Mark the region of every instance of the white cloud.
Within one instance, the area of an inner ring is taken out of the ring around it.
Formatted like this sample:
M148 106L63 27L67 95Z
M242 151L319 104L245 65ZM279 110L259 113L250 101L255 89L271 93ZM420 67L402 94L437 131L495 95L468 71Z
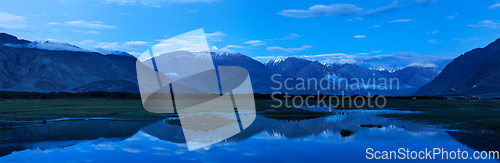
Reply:
M397 52L390 54L370 55L366 55L366 53L350 54L339 53L327 54L310 55L294 56L260 56L253 58L261 62L264 62L270 59L284 59L288 57L293 57L302 58L306 59L319 61L325 63L347 63L356 64L364 67L376 69L394 69L417 65L425 67L431 67L439 69L443 69L448 63L457 56L442 56L422 55L406 52Z
M0 12L0 27L5 28L22 28L27 27L25 19L26 19L25 17L14 15L4 12Z
M288 17L301 18L306 18L322 16L352 16L357 14L363 10L363 9L356 6L352 4L332 4L328 6L322 5L317 5L311 6L308 10L304 10L294 9L284 10L279 13L280 15Z
M373 17L388 13L393 12L397 10L402 8L397 1L393 1L390 5L384 6L376 9L372 9L367 11L362 14L362 16L367 17Z
M208 33L204 34L207 36L205 37L221 36L225 36L226 34L220 31L217 31L213 33Z
M496 23L490 20L486 20L478 22L478 24L474 25L468 25L474 28L480 28L487 29L494 28L492 29L500 28L499 23Z
M455 13L451 16L446 17L449 19L454 19L458 18L457 14L458 16L458 13Z
M401 19L397 20L393 20L388 23L402 22L409 22L414 20L411 19Z
M289 48L275 47L277 46L273 47L267 47L267 50L270 51L275 51L284 52L293 53L302 51L306 49L306 48L310 48L313 46L304 45L306 46L304 46L297 48Z
M296 33L292 33L288 35L283 38L276 39L276 40L280 40L295 39L303 36Z
M251 40L249 41L244 42L244 44L249 44L253 46L260 46L265 44L266 43L260 40Z
M415 2L421 5L425 5L424 6L429 4L433 2L435 2L435 0L415 0Z
M366 38L366 36L364 35L357 35L353 37L357 38Z
M494 9L500 9L500 3L499 3L489 6L489 8Z
M130 48L135 48L142 47L148 45L148 43L144 41L130 41L123 44L123 45Z
M76 42L76 44L81 45L88 45L93 44L97 41L93 40L82 40L84 41Z
M95 48L110 49L118 49L120 47L119 43L115 42L110 42L112 43L100 43L94 47L97 47Z
M220 49L215 46L212 46L210 49L211 52L222 53L226 53L224 52L231 53L237 53L242 51L234 50L235 49L241 49L245 48L243 46L233 45L228 45Z
M101 0L102 2L111 4L112 3L120 5L143 5L149 7L163 7L173 3L210 3L218 0Z
M439 67L435 64L433 63L423 63L425 64L419 63L412 63L408 65L405 67L417 66L426 67L435 68Z
M368 52L371 53L381 53L383 51L370 51L372 52Z
M382 26L379 25L375 25L372 27L378 28Z
M225 48L245 48L243 46L233 45L229 45L227 46L223 47Z
M435 39L430 40L428 42L432 44L435 44L439 42Z
M468 38L454 38L454 40L457 40L461 42L467 42L480 40L480 38L474 37L470 37Z
M435 30L437 31L433 31L432 34L436 34L440 31Z
M56 25L60 23L56 22L48 22L47 24L52 25Z
M66 22L65 25L70 26L80 27L85 28L89 28L106 29L117 28L116 26L106 25L102 23L104 22L98 21L91 21L77 20L79 21L74 21Z
M86 31L74 29L73 28L72 32L82 33L93 34L100 34L100 32L96 31Z
M220 31L217 31L213 33L205 33L205 36L208 42L218 42L222 41L222 38L226 36L226 34Z

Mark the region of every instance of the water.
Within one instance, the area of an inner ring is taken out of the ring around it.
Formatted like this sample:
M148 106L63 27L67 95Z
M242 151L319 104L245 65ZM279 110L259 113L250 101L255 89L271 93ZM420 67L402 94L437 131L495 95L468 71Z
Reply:
M366 148L383 151L396 151L400 148L407 148L412 151L439 148L450 151L467 151L471 157L475 150L500 150L500 142L479 138L466 134L436 129L426 126L378 117L375 115L390 112L383 110L372 111L358 110L340 110L349 113L299 121L290 121L258 116L253 124L242 132L226 140L204 148L193 151L188 151L180 126L168 124L164 121L138 121L134 122L102 120L70 121L61 121L4 131L0 131L0 136L10 137L0 141L0 162L182 162L312 162L327 162L346 161L355 162L366 161L383 162L387 160L367 160ZM422 162L426 161L443 162L500 162L496 160L439 160L389 160L393 162ZM379 124L383 127L366 128L360 127L360 124ZM339 134L343 130L349 130L353 132L351 136Z

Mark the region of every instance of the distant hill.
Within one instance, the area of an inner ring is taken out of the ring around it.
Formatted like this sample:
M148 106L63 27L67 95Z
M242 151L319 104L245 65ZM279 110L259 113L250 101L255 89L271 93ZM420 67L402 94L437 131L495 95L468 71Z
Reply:
M440 75L437 76L434 80L420 88L414 95L477 95L500 94L500 39L498 39L483 48L477 48L467 52L464 54L456 58L445 67Z

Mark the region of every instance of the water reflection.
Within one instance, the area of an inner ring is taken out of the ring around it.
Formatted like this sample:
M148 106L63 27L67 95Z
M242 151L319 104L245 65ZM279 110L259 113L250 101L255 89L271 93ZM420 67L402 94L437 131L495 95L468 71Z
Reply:
M188 151L182 129L179 125L173 124L168 121L133 122L100 120L78 121L63 121L5 131L0 131L0 136L6 136L10 138L0 140L0 162L8 162L13 161L28 162L44 160L50 160L56 162L132 162L199 161L210 162L214 161L229 162L240 161L238 162L274 161L301 162L338 160L355 161L366 161L366 148L372 148L376 150L396 150L400 148L408 148L412 150L425 150L425 148L444 148L448 150L465 150L472 154L474 150L500 150L499 146L497 141L479 139L473 136L433 129L425 126L377 117L376 114L389 111L341 111L347 114L297 121L281 120L275 117L270 118L262 116L257 116L254 123L242 132L214 145L193 151ZM360 124L368 124L381 125L381 127L361 127ZM343 129L353 133L342 136ZM419 160L398 160L406 162ZM480 160L485 161L499 162L496 160ZM476 161L478 160L457 160L459 161ZM442 162L444 160L433 160ZM456 160L445 160L456 162Z

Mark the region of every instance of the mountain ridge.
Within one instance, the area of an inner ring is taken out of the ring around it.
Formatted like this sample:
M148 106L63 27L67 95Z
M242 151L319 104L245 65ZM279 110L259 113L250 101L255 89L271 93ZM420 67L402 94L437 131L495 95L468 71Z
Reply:
M499 74L500 70L498 65L500 65L500 38L482 48L476 48L463 54L451 61L435 79L429 83L421 87L414 95L476 95L494 93L500 92L500 85L497 84L500 80Z

